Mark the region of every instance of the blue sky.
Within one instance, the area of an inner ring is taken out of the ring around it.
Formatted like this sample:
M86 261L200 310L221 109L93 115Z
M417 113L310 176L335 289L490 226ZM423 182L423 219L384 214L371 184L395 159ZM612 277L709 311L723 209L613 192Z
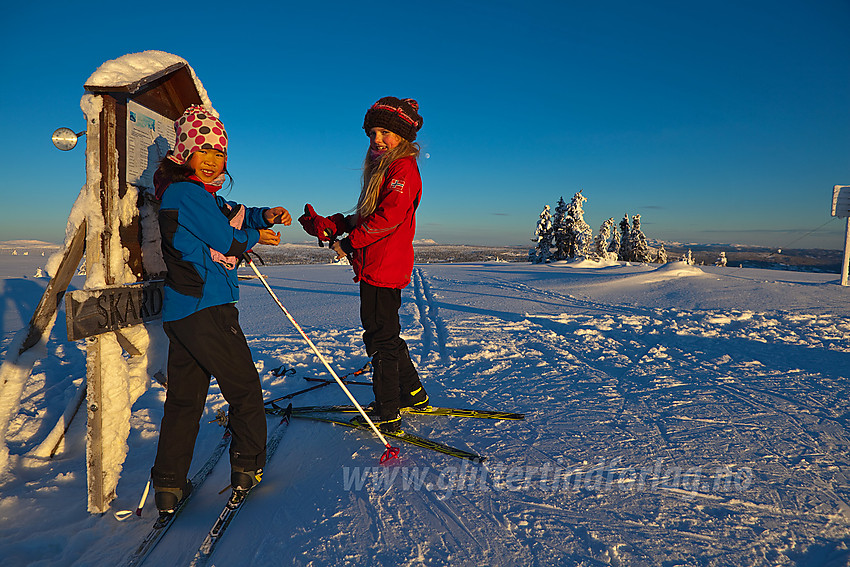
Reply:
M832 185L850 183L850 5L846 0L800 0L536 2L437 1L410 3L323 2L154 4L45 2L7 7L0 28L3 86L0 102L5 134L0 140L3 165L0 240L25 239L61 241L68 212L85 180L83 146L66 153L53 148L49 136L59 125L82 131L85 122L79 104L85 80L106 60L154 48L181 56L193 66L230 134L229 169L236 181L228 197L250 205L283 205L297 215L308 201L323 215L349 209L357 202L360 165L368 142L361 128L364 111L380 96L416 97L425 123L418 140L429 157L420 162L424 187L417 236L442 243L529 244L541 207L584 190L586 219L595 231L606 218L641 213L646 236L668 241L740 243L784 247L842 248L845 221L830 218ZM283 230L284 241L297 242L308 239L298 226Z

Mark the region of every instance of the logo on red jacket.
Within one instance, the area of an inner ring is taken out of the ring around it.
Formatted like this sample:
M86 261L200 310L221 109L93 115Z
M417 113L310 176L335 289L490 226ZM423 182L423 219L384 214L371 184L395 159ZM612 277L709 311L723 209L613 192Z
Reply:
M389 185L389 189L394 190L401 192L405 185L405 181L402 179L392 179Z

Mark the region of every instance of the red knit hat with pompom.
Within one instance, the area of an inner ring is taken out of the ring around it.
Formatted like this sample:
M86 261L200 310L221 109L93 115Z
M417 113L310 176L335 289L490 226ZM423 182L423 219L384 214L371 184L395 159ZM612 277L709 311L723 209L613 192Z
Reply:
M399 99L395 97L383 97L371 106L365 115L363 127L367 135L371 129L377 127L384 128L412 142L415 140L418 130L422 127L423 119L418 113L419 107L418 102L413 99Z

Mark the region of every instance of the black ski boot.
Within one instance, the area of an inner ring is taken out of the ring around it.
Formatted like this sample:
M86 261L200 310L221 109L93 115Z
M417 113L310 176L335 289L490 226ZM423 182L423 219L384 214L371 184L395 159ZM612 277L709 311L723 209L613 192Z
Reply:
M160 515L166 514L173 514L181 502L187 498L192 491L192 486L191 482L187 480L183 488L163 487L154 487L155 493L155 503Z
M429 398L421 382L417 371L411 359L407 345L403 344L398 356L399 383L400 391L400 407L403 409L407 408L424 409L429 406Z
M382 433L392 434L401 433L401 416L399 412L392 413L387 417L380 417L374 414L372 410L367 413L374 424ZM350 420L351 423L363 427L368 427L368 424L363 420L362 416L358 415Z
M238 490L246 492L258 484L262 478L263 470L259 469L248 471L239 467L233 467L231 474L231 486L234 490Z
M429 407L429 398L424 388L420 385L418 388L411 392L401 395L401 406L402 410L407 408L416 409L425 409Z
M245 498L250 490L260 483L262 478L263 470L259 469L247 471L239 467L233 467L231 473L231 484L232 492L227 504L229 507L234 508Z
M382 419L376 424L382 433L393 434L401 433L401 416L397 411L395 415L389 418Z

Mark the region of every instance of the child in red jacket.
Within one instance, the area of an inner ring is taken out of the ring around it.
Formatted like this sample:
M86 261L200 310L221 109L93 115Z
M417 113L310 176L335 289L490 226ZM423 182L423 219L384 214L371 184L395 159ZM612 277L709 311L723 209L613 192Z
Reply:
M401 303L401 290L409 284L414 261L413 240L415 232L415 212L421 198L421 180L417 164L419 148L414 140L423 123L416 100L383 97L366 112L363 127L370 141L363 168L361 192L355 213L348 216L338 213L328 218L317 215L309 204L305 206L305 213L299 220L307 233L327 241L333 241L332 248L340 258L348 255L355 272L354 281L359 281L361 302L360 314L364 332L363 336L367 354L372 357L375 413L379 418L379 427L386 432L400 431L400 408L428 406L428 398L411 359L406 343L400 336L399 310ZM336 241L336 237L345 233L349 236Z

